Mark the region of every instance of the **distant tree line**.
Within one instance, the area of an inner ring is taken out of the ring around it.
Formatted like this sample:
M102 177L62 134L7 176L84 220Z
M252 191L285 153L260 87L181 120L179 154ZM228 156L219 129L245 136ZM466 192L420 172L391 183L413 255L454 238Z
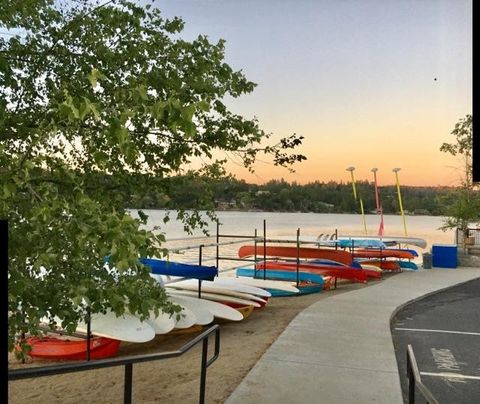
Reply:
M130 193L112 191L112 198L120 198L123 205L128 208L143 209L186 209L246 210L329 213L360 213L359 202L354 200L351 183L335 182L336 181L323 182L317 181L303 185L294 182L290 183L283 180L273 180L261 185L251 184L230 176L215 179L188 174L186 175L155 180L159 186L152 186L151 179L148 186L142 187L142 176L131 177L129 182L136 185L131 187L118 184L110 177L103 179L112 184L112 189L130 189ZM449 187L427 187L401 186L403 206L407 214L428 215L444 215L446 203L453 195L455 188ZM400 212L396 187L392 185L379 188L380 200L385 214L394 214ZM360 181L356 183L358 193L363 200L365 213L374 213L376 208L374 184L367 181Z

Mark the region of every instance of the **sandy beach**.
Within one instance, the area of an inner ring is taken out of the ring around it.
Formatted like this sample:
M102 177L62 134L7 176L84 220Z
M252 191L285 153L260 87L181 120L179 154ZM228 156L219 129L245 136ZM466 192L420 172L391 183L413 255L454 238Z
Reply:
M223 403L261 356L297 314L313 303L331 296L376 284L375 280L366 285L339 282L338 289L302 296L273 298L264 309L256 310L246 319L240 322L227 322L221 323L220 357L207 369L206 403ZM124 367L118 367L9 382L8 387L9 403L74 403L83 402L116 403L123 401L123 389ZM133 365L133 401L139 403L159 402L166 403L198 403L200 372L200 361L201 343L182 357ZM123 356L174 350L180 347L199 332L181 335L158 336L153 340L145 344L122 343L118 355ZM30 364L23 365L14 359L9 359L9 368L18 368L24 366L43 366L53 362L36 360ZM209 347L209 357L213 352L213 335Z

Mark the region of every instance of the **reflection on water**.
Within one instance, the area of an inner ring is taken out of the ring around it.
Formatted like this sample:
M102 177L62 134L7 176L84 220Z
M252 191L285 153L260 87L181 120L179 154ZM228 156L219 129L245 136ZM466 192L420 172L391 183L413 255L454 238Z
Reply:
M298 228L302 236L312 236L316 237L321 234L334 234L336 229L339 235L364 235L361 215L349 214L291 213L277 212L246 212L225 211L216 213L221 224L220 234L255 236L255 228L259 236L263 236L264 219L266 223L266 234L268 239L277 236L287 236L295 238ZM199 249L193 249L177 253L172 250L186 246L214 243L216 239L216 224L205 216L205 220L208 224L208 230L211 237L204 237L186 241L179 240L168 241L172 239L199 237L204 236L200 230L194 231L192 236L184 232L183 224L175 219L175 212L170 212L171 219L166 225L162 222L167 211L161 210L144 210L149 217L146 228L151 229L155 226L160 226L161 232L165 234L167 242L164 246L170 249L170 260L188 263L199 263ZM416 248L421 258L421 253L430 250L432 244L450 244L454 242L454 231L444 232L438 229L442 224L442 217L426 216L406 216L406 221L408 236L422 238L426 240L428 244L426 250ZM397 215L384 215L384 230L385 236L401 236L404 232L401 216ZM245 239L245 243L219 246L219 255L225 257L237 257L238 248L242 245L252 243ZM204 247L202 251L202 264L207 265L215 265L216 247ZM376 235L379 227L379 217L375 215L366 215L367 231L369 235ZM241 264L237 262L224 260L219 262L219 268L223 270ZM233 240L230 238L220 238L220 242ZM136 210L131 210L131 215L136 216Z

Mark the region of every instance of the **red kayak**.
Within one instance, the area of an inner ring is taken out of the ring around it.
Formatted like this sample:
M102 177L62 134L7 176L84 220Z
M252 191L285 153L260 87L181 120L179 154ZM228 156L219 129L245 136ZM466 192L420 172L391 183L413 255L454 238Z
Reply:
M52 337L29 337L26 341L32 348L28 355L44 359L49 359L58 360L62 359L73 360L86 360L87 345L86 340L71 340ZM118 352L120 341L108 338L100 337L91 338L90 345L90 359L101 359L115 356Z
M416 257L412 253L408 251L383 249L362 249L354 252L355 258L395 258L412 259Z
M353 280L359 282L366 282L369 275L367 274L373 273L369 276L379 277L381 275L376 271L370 271L363 269L359 269L355 268L338 266L334 265L316 264L301 263L299 266L299 271L306 272L322 275L336 277L336 278ZM269 261L257 263L257 269L269 269L276 270L295 271L297 267L295 262L287 261Z
M352 255L349 251L317 248L309 248L303 247L299 248L295 247L267 246L264 255L264 247L257 245L256 248L256 253L257 257L267 256L274 257L279 257L296 258L298 255L300 258L317 259L323 259L333 261L347 265L352 265L353 261ZM241 258L249 257L255 255L255 246L248 245L240 247L237 255Z

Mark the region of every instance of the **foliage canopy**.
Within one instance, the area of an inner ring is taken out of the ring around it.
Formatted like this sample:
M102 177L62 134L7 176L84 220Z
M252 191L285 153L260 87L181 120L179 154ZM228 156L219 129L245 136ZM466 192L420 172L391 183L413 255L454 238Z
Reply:
M260 129L256 119L247 119L230 111L224 101L225 96L238 97L253 90L255 85L224 62L225 42L212 43L202 34L189 43L179 37L185 23L180 18L164 19L159 9L124 0L113 0L95 4L80 0L63 7L53 0L3 1L0 13L0 28L15 33L0 38L0 216L9 219L9 349L13 348L15 335L20 332L37 333L40 319L45 316L63 318L63 325L72 331L80 319L86 319L88 306L93 314L111 308L119 315L128 310L145 318L151 310L178 313L179 307L168 303L164 290L149 276L149 270L137 262L140 256L164 256L162 233L143 230L146 216L135 219L126 213L117 195L148 187L154 178L164 178L179 172L192 157L211 158L217 150L237 153L251 170L259 152L270 155L276 165L287 166L306 157L289 152L301 143L302 137L295 134L273 145L264 146L263 142L271 136ZM216 160L191 174L218 177L224 173L223 160ZM115 177L115 184L102 182L95 172ZM198 216L183 216L189 225L198 225ZM104 257L108 255L114 271L104 270ZM142 173L141 181L132 181L132 173Z
M480 190L476 187L472 181L472 163L473 141L473 124L472 115L467 115L456 123L455 127L451 134L455 136L455 143L443 143L440 150L455 156L459 155L463 159L461 187L455 192L449 198L445 200L446 206L446 217L442 229L458 229L462 231L464 236L463 239L467 236L469 227L473 222L480 221Z

